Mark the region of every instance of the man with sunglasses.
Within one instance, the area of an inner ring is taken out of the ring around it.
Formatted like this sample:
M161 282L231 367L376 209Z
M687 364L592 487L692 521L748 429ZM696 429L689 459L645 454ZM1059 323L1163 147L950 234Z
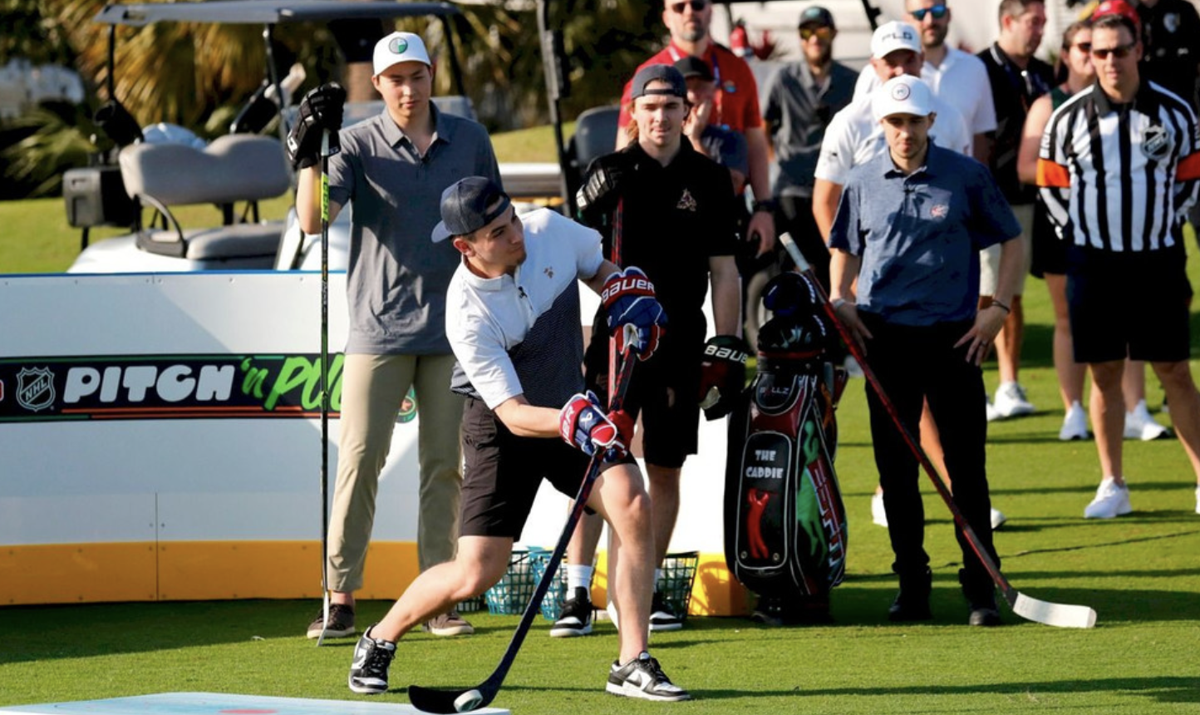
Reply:
M758 240L757 256L762 256L774 250L776 233L770 197L769 164L769 148L760 110L757 84L752 71L745 60L712 39L710 32L713 8L712 0L665 0L662 19L671 34L668 46L638 67L639 71L648 66L662 64L670 65L687 56L699 57L710 66L716 86L709 122L742 134L746 137L748 152L749 182L756 201L744 233L748 241ZM625 85L621 101L617 150L632 142L626 131L632 120L629 110L633 85L632 80Z
M773 74L766 94L767 98L763 116L769 132L779 169L773 190L783 230L790 233L824 285L828 287L829 253L813 218L812 207L813 175L826 130L834 115L851 102L855 79L854 70L832 59L832 45L837 33L832 14L824 7L810 6L800 14L799 32L803 57L800 61L789 63Z
M1068 246L1067 291L1075 360L1090 366L1094 387L1090 408L1103 477L1095 497L1084 511L1085 518L1113 518L1133 511L1123 468L1122 442L1125 414L1121 384L1125 358L1149 361L1165 388L1175 428L1200 483L1200 400L1190 369L1189 294L1182 229L1188 209L1195 203L1200 179L1200 144L1196 116L1188 103L1158 85L1143 81L1138 68L1143 49L1132 20L1116 13L1098 18L1093 27L1091 55L1097 83L1073 96L1052 115L1042 139L1036 176L1048 209ZM1195 510L1200 514L1200 486Z
M905 20L918 29L925 58L920 75L934 93L959 110L973 136L972 154L977 160L986 163L990 154L991 134L996 128L996 112L986 69L980 58L945 43L953 16L947 0L907 0ZM855 90L855 97L868 93L880 85L877 75L867 67L860 73Z
M997 181L1021 223L1026 262L1004 327L996 341L996 346L1000 383L989 411L989 421L1034 413L1034 409L1019 382L1020 355L1023 339L1024 323L1022 297L1026 277L1029 273L1036 190L1021 183L1017 175L1017 155L1028 109L1037 98L1048 92L1055 82L1053 67L1034 56L1042 40L1046 18L1043 0L1002 0L999 7L1000 36L992 46L979 53L987 69L996 115L996 129L990 164ZM984 255L980 305L987 305L996 288L999 251L993 248Z

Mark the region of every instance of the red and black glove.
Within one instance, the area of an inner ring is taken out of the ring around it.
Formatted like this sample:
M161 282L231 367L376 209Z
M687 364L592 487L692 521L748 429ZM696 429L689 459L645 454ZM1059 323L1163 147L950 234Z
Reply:
M723 417L732 411L736 403L736 399L745 388L746 366L749 349L744 340L736 336L720 335L709 339L705 345L701 365L701 376L698 400L705 413L706 419L711 420Z
M590 392L573 395L560 411L560 435L565 442L578 448L590 457L600 451L604 452L604 460L608 462L618 461L627 455L634 429L633 419L623 409L604 414L595 393Z
M606 281L601 296L610 334L616 339L616 347L619 352L625 352L627 337L625 327L631 325L636 332L636 342L629 345L642 361L649 359L657 348L666 329L667 321L666 313L656 298L653 284L640 269L631 266L609 276Z

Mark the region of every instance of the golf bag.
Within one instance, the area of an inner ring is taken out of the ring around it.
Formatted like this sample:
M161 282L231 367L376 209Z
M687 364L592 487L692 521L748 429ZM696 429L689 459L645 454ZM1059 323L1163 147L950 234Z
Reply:
M784 614L779 620L803 619L806 611L818 616L827 612L829 590L843 580L847 545L846 515L834 468L837 434L835 408L847 381L847 371L825 360L826 346L834 337L818 311L818 303L807 282L794 272L775 277L764 292L764 303L775 315L761 328L758 339L756 375L730 420L725 495L725 548L728 570L765 603L771 603Z

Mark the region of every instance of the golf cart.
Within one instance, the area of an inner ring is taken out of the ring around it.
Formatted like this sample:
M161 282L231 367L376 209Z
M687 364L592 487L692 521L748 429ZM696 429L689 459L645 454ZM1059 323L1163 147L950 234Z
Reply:
M82 251L68 272L88 273L319 269L318 237L302 234L292 209L285 221L260 221L257 203L289 193L294 181L282 144L296 108L288 106L291 94L304 80L303 68L295 67L286 78L277 75L271 38L276 24L285 23L411 17L437 18L444 41L434 62L450 72L455 94L432 99L441 111L474 118L473 106L466 95L455 40L462 12L450 2L395 2L391 0L214 0L207 2L147 3L107 5L94 20L109 27L108 103L98 113L97 120L118 146L115 163L68 171L64 178L64 194L69 224L82 230ZM116 27L139 27L160 22L185 22L262 25L268 77L231 124L230 133L207 143L151 140L115 100ZM512 165L501 165L502 178L514 199L559 195L559 170L555 164ZM214 204L222 208L222 225L198 228L181 226L172 208L200 204ZM345 212L330 226L330 269L344 269L348 263L350 211ZM383 112L381 100L348 103L345 113L346 126ZM132 233L88 245L88 230L97 226L130 226ZM278 137L260 134L278 114Z

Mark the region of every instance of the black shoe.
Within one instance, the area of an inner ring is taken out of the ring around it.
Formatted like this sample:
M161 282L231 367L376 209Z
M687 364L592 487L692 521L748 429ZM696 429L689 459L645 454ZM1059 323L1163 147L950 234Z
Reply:
M355 632L355 613L353 607L347 605L330 603L328 627L325 627L323 606L314 620L307 628L307 638L316 639L321 637L323 628L325 638L338 638L352 636Z
M969 605L968 625L990 627L1002 624L995 597L995 587L989 577L968 577L965 570L960 570L959 579L962 585L963 593Z
M590 594L588 589L583 587L575 587L574 596L565 601L560 617L553 625L550 631L550 637L572 637L586 635L592 633L593 606L590 600Z
M681 617L676 615L660 593L654 592L649 623L649 631L654 632L662 632L680 630L684 624Z
M888 611L888 620L894 622L902 622L923 621L932 619L929 601L931 589L931 572L926 568L924 572L909 576L901 575L900 582L900 590Z
M623 666L616 662L612 664L605 691L612 694L649 700L670 702L691 700L690 694L672 683L662 670L657 660L651 657L648 652L643 651L638 657Z
M375 639L370 636L371 627L369 627L360 638L355 647L348 680L349 687L353 692L363 694L380 694L388 691L388 669L396 651L396 643L388 641Z
M989 627L1001 625L1002 621L998 610L993 602L991 607L973 604L970 608L968 623L972 626L982 626Z

